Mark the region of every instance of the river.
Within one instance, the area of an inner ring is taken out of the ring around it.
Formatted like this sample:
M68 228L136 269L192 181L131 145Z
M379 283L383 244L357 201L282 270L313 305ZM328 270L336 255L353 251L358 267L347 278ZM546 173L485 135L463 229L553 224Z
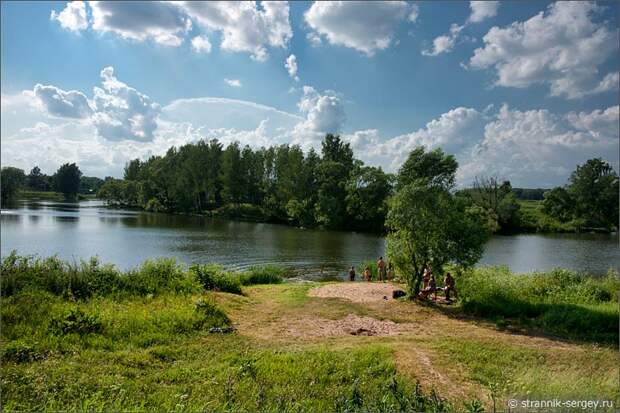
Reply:
M163 256L177 257L181 262L216 262L233 269L242 269L257 264L275 263L296 269L299 275L308 278L327 278L342 274L349 265L359 266L364 260L375 259L384 253L385 239L376 235L350 232L301 229L282 225L241 222L193 216L158 214L106 208L100 201L85 201L78 203L64 203L40 201L20 201L15 208L1 210L1 252L3 256L15 248L20 254L57 255L64 259L77 260L97 255L104 262L110 262L123 269L134 267L146 259ZM610 268L620 268L620 253L617 234L529 234L508 236L493 236L486 245L484 255L478 265L506 265L517 273L560 267L600 274L604 273Z

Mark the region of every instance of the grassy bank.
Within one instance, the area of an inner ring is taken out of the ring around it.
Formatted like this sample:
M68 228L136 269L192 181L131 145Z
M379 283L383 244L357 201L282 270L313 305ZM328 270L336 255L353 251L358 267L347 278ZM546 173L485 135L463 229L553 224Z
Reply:
M465 273L459 280L459 291L462 297L461 308L464 313L492 319L500 327L526 328L535 329L565 338L587 340L599 342L618 343L619 316L618 303L618 292L619 286L618 273L611 271L604 277L596 278L566 270L557 269L549 272L514 275L505 267L487 267Z
M448 307L398 300L358 303L340 299L311 297L307 291L327 284L316 283L281 283L286 272L276 267L258 267L238 274L214 265L183 266L169 259L149 261L126 273L93 260L73 265L54 258L37 259L9 255L2 260L1 355L3 410L31 410L302 411L473 411L484 406L489 411L494 401L502 411L508 398L618 399L618 351L609 342L610 332L590 330L583 340L569 341L555 328L563 322L545 313L523 313L540 302L604 308L618 317L617 296L607 294L617 287L617 278L609 277L599 281L563 272L527 276L513 275L502 269L479 269L457 280L463 303ZM334 325L351 316L402 326L404 332L396 335L358 336L334 328L326 334L322 326ZM235 326L232 334L210 333L210 328ZM607 316L587 318L588 324L608 323ZM586 329L585 322L576 326L571 318L564 327ZM529 305L515 305L514 298L528 299ZM518 322L519 335L505 328ZM502 322L493 315L503 309Z

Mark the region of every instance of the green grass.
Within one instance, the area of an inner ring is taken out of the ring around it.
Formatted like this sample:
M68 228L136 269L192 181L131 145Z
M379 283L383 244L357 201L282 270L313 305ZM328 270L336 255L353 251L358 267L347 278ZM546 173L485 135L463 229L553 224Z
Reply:
M24 258L13 255L3 261L3 277L12 290L2 298L0 338L2 405L4 411L107 411L112 410L145 411L442 411L451 408L436 393L422 393L417 385L396 373L391 347L378 344L363 344L354 348L334 349L326 345L296 346L278 346L263 342L256 342L237 334L210 334L208 328L230 326L230 319L215 302L215 296L222 300L247 298L203 290L195 271L207 273L217 279L211 289L216 290L234 279L240 287L242 276L245 283L280 282L281 269L255 268L243 274L229 274L214 266L196 266L188 272L170 260L154 260L126 273L120 273L110 266L101 266L96 260L72 266L55 258L47 259ZM298 288L297 298L305 297L305 288ZM103 278L95 283L96 275Z
M84 300L93 296L145 295L172 292L189 294L198 292L203 289L242 294L242 286L261 284L279 284L286 271L276 266L251 267L248 271L238 273L226 271L220 266L213 264L193 265L188 269L173 258L162 258L146 261L134 269L124 272L120 271L110 264L102 264L96 257L77 263L66 262L56 257L41 258L34 256L20 256L14 251L2 259L0 266L2 277L0 281L0 293L6 297L28 290L41 290L67 298Z
M498 326L533 327L561 337L612 343L618 343L618 291L619 285L618 274L610 271L607 276L598 278L560 269L545 273L513 274L505 267L489 267L474 270L466 273L458 280L458 287L461 300L461 308L466 313L495 320Z
M464 371L468 379L479 383L499 398L497 406L502 410L507 399L529 400L548 399L550 395L561 400L618 400L617 372L610 371L610 360L617 360L617 352L611 349L600 349L595 346L587 347L579 352L572 351L568 353L559 348L549 348L545 346L531 347L497 342L484 339L451 339L433 340L428 343L429 347L438 351L443 360L449 360L452 368L458 367L459 371ZM588 375L575 366L587 366Z

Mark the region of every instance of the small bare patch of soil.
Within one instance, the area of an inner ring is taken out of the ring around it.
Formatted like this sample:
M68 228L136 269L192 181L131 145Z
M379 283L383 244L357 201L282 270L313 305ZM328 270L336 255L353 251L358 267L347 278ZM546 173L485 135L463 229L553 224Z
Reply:
M327 298L340 298L359 303L368 303L373 302L388 301L392 300L392 292L402 288L395 283L367 282L342 282L344 283L330 284L315 288L309 291L309 296Z
M341 319L335 320L305 317L298 320L288 320L288 325L283 333L288 336L292 336L298 338L314 338L340 336L345 335L368 336L386 336L399 334L403 332L411 330L412 325L406 324L398 324L389 320L380 320L370 317L350 314Z

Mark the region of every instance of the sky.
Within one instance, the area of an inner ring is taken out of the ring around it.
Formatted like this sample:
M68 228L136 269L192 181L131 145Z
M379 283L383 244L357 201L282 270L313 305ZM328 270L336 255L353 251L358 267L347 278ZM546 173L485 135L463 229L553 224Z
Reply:
M50 175L64 162L76 162L87 176L120 176L127 160L163 154L169 147L211 138L257 147L284 144L319 149L324 133L338 133L364 162L395 173L411 149L420 145L454 154L459 162L458 185L467 187L476 177L493 176L521 187L548 187L565 184L574 167L592 157L601 157L618 169L619 133L619 2L466 1L378 2L45 2L1 2L1 110L0 137L2 166L17 166L28 172L35 164Z

